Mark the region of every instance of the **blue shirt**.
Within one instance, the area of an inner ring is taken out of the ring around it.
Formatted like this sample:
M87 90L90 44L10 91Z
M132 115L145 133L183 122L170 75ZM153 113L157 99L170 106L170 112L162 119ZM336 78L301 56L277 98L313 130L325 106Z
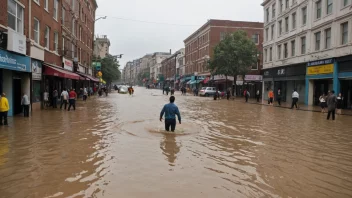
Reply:
M165 112L165 119L176 119L176 115L178 116L178 120L181 121L181 116L178 108L174 103L170 103L165 105L164 106L160 114L160 118L162 118Z

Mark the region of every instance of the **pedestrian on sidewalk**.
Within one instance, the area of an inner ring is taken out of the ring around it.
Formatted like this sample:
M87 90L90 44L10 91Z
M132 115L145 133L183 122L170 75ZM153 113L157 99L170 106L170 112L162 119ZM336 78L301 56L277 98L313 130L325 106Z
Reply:
M165 129L166 131L170 131L170 125L171 127L171 131L174 132L176 127L176 115L177 115L179 122L180 125L181 123L181 116L178 107L174 104L175 98L174 96L171 96L169 100L170 100L170 103L165 105L164 106L160 114L160 120L162 123L162 119L165 113Z
M298 109L298 107L297 103L299 99L299 95L296 89L294 89L294 92L292 94L292 103L291 108L292 110L295 105L296 109Z
M278 105L281 106L281 102L282 98L281 89L279 88L277 92L277 97Z
M72 105L73 107L74 112L76 108L75 105L75 104L77 97L77 95L74 89L71 88L71 90L69 94L69 105L68 110L69 112Z
M86 101L88 96L88 92L86 87L84 87L83 94L83 101Z
M10 107L5 93L2 93L0 100L0 125L6 125L4 126L8 125L8 121L7 118L8 112L10 109ZM4 123L3 121L4 119Z
M257 90L256 95L257 102L259 102L260 98L260 92L261 91Z
M326 100L327 98L324 93L319 97L319 99L321 108L321 112L324 113L326 112L327 105Z
M23 98L22 96L21 104L23 108L24 117L29 117L29 110L30 102L28 97L27 94L23 93Z
M49 93L46 89L43 95L44 101L44 107L45 109L50 106L49 97Z
M227 97L227 100L229 100L231 95L231 88L228 88L226 93Z
M64 108L66 111L68 101L69 95L66 89L67 88L64 88L61 94L61 102L60 109L62 109L63 104L65 105Z
M54 88L53 95L53 108L57 108L58 93L58 92L56 88Z
M341 113L341 110L343 106L343 98L341 93L340 92L337 98L337 114L340 115L341 115L342 111Z
M332 115L332 120L335 120L335 112L336 108L337 98L335 95L335 93L333 90L330 92L330 96L327 98L328 112L327 120L331 119L330 118L331 113Z
M268 103L269 105L273 105L274 95L274 93L272 89L270 89L268 95L268 99L269 97Z
M244 93L245 97L245 100L247 103L250 96L250 92L247 90L246 89Z

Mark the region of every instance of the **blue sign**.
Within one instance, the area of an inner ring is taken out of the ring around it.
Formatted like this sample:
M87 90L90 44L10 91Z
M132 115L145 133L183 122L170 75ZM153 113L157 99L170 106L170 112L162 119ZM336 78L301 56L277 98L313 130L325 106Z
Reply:
M327 59L325 60L321 60L309 62L307 65L308 67L310 66L314 66L323 65L330 64L334 63L334 59Z
M26 56L18 55L17 54L2 50L0 50L0 68L1 68L18 71L27 72L31 72L30 62L30 58Z

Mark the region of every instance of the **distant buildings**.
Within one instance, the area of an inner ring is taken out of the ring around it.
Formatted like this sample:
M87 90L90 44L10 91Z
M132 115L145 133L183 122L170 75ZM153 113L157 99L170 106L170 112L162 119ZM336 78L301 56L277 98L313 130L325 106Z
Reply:
M109 55L110 41L105 34L102 36L97 36L94 41L94 56L96 57L105 58L108 53Z
M264 65L263 69L264 79L264 90L273 89L276 91L280 88L283 95L283 100L290 102L292 90L296 88L300 95L300 101L310 105L315 105L319 104L319 98L323 93L327 94L329 90L333 90L337 93L341 92L344 97L344 108L351 108L352 98L352 46L352 12L351 8L352 2L348 0L295 0L291 1L277 0L265 0L262 4L265 14L264 18L265 24L265 33L263 45L264 59Z

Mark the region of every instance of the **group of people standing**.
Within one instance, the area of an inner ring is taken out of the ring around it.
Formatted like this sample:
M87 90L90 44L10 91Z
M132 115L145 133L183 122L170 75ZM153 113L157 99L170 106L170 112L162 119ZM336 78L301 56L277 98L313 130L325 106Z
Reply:
M322 113L326 113L326 109L327 109L328 115L328 120L330 117L330 113L332 116L333 121L335 118L335 113L340 115L343 112L341 111L343 104L343 98L341 93L340 92L338 96L335 96L335 92L333 91L329 91L327 95L326 95L323 93L319 98L320 105Z

